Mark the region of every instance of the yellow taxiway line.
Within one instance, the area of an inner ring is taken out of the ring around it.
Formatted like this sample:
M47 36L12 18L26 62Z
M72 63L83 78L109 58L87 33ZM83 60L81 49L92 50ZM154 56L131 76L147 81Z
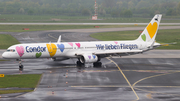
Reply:
M108 58L107 57L108 60L115 64L125 79L129 85L136 96L138 98L135 100L139 100L139 98L133 87L130 83L129 81L124 74L118 65L112 60Z
M147 79L156 77L166 75L175 73L176 72L172 72L170 73L166 73L155 75L144 78L139 80L132 85L133 86L134 86L138 83L142 81Z
M101 87L103 88L110 87L130 87L130 86L116 85L88 85L86 86L71 86L69 87L79 88L77 87L86 88ZM180 88L180 86L135 86L133 87L141 88ZM136 89L137 88L135 88L135 89Z
M54 39L58 39L53 36L49 34L51 34L52 33L49 33L48 36Z
M59 39L51 35L51 33L49 33L48 36L54 39L58 40ZM62 38L61 41L63 41Z

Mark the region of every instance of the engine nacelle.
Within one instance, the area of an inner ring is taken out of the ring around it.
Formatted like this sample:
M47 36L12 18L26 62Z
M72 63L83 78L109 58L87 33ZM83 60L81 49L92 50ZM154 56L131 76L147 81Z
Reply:
M93 63L98 61L98 56L90 54L84 54L84 55L80 57L81 64L82 63Z

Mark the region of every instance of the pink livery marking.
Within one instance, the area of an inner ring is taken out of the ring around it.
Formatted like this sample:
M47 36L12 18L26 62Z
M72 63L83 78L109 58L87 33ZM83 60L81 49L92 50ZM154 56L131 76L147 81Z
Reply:
M88 56L89 59L91 59L91 56Z
M73 47L73 43L67 43L70 45Z
M80 43L75 43L78 47L79 49L81 45Z
M24 53L24 47L22 46L19 47L18 45L16 48L16 50L20 57L22 57Z
M118 42L116 41L113 42L116 44L118 44Z

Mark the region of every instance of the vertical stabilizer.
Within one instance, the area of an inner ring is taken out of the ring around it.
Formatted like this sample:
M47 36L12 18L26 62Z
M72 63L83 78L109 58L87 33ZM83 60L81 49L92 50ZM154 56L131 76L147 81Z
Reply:
M155 15L154 17L144 30L136 41L141 41L150 43L154 43L155 41L155 37L156 39L157 32L159 28L159 26L161 19L162 15L160 14Z

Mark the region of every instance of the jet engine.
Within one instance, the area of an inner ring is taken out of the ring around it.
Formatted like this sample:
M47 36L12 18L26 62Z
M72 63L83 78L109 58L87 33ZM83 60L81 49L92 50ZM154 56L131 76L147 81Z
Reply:
M98 56L90 54L84 54L84 55L80 57L80 62L83 63L93 63L98 61Z

